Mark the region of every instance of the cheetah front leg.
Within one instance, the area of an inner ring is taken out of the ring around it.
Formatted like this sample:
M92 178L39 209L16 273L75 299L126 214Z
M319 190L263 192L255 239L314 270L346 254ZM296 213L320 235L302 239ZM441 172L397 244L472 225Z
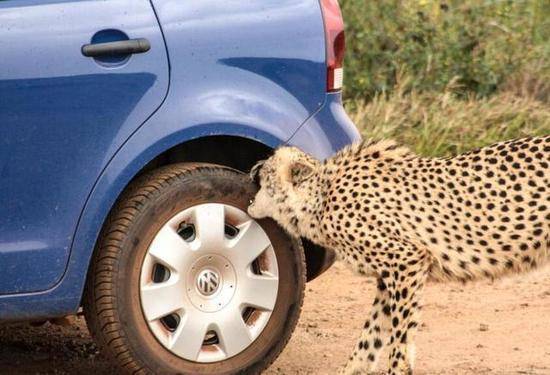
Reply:
M376 369L377 364L380 353L390 332L390 309L389 298L387 288L382 278L377 278L377 293L373 302L370 316L366 321L360 337L345 367L339 371L339 374L348 375L356 374L373 373Z
M402 263L393 270L386 281L388 287L388 291L391 307L390 311L391 323L391 334L389 342L389 375L409 375L413 373L414 359L414 336L419 323L421 306L421 296L428 272L428 266L423 258L412 262Z

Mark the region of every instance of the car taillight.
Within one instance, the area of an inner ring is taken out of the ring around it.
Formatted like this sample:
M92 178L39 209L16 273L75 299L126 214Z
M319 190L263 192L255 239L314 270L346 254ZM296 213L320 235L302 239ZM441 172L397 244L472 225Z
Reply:
M343 64L345 48L344 24L340 8L337 0L320 0L324 23L326 47L327 81L327 91L337 91L341 89L343 84Z

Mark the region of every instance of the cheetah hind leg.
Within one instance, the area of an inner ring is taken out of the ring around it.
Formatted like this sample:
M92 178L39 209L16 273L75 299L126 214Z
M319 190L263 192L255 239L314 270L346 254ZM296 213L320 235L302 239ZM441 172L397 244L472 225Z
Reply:
M376 369L379 356L390 330L390 319L389 321L390 312L389 297L386 285L382 279L378 277L377 284L377 293L373 302L370 316L365 323L362 333L352 353L346 366L339 370L338 374L343 375L352 375L377 374Z

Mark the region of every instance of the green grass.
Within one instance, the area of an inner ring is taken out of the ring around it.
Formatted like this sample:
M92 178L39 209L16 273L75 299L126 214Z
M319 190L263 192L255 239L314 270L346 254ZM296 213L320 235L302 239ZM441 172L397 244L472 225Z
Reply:
M362 0L340 0L346 25L346 97L368 99L379 93L393 90L400 72L406 72L411 78L410 87L419 90L443 90L451 81L460 85L457 94L487 96L508 85L510 80L514 80L527 74L534 80L546 84L546 90L543 94L548 98L550 75L550 0L465 0L461 1L401 0L368 1Z
M422 0L388 0L382 1L340 0L346 23L347 50L345 64L346 75L344 96L347 110L366 138L393 138L424 155L437 156L450 155L503 140L525 136L550 134L550 0L503 1L491 0L438 1Z

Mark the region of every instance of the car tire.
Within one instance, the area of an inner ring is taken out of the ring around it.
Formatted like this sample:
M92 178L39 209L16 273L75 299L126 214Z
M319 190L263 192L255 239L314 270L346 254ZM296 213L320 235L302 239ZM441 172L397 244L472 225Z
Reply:
M237 290L233 295L225 295L228 283L236 280L235 289L248 287L242 295L254 293L255 286L248 279L240 283L239 274L219 275L214 297L203 295L203 274L199 275L193 285L187 281L196 276L188 268L173 270L161 262L152 266L154 270L149 277L148 259L156 259L156 253L152 255L158 236L177 215L193 210L223 206L223 212L234 212L242 218L257 189L246 175L223 166L199 163L182 163L163 167L137 178L123 193L108 218L101 232L89 270L83 303L87 324L100 349L125 373L144 374L256 374L268 367L277 357L286 345L294 329L300 314L304 293L306 270L303 248L270 219L246 222L247 228L260 224L255 230L266 234L270 244L265 252L253 261L246 272L259 274L246 277L272 278L277 274L277 289L275 294L271 280L268 294L273 300L273 308L264 310L247 307L241 315L248 333L255 340L241 350L231 343L240 335L227 334L233 330L226 327L220 335L216 321L200 345L198 357L206 360L191 360L186 353L196 353L196 347L186 348L199 341L179 338L181 344L170 347L177 339L167 339L181 328L182 332L189 332L188 315L203 313L202 300L216 308L225 305L216 314L221 313L233 306L243 306L240 301L235 302L241 292ZM168 285L172 277L187 288L182 294L188 303L177 313L156 320L151 311L165 303L172 303L176 298L149 298L150 285ZM258 262L269 263L274 272L254 271ZM261 327L254 327L259 318L250 323L252 314L265 318ZM229 326L241 326L239 318L231 315ZM208 263L208 259L201 257L197 267ZM227 232L228 224L224 224L225 241L230 241ZM272 260L262 260L268 250ZM203 244L207 231L200 229ZM192 225L186 222L184 232ZM249 253L236 251L230 254L245 254ZM227 268L239 268L232 263ZM203 273L211 269L203 268Z

